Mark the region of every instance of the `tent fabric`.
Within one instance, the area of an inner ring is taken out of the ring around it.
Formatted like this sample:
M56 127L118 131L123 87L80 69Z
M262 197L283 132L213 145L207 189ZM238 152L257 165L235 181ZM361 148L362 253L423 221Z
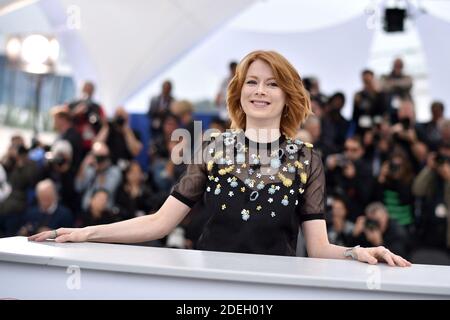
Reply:
M221 78L209 76L213 74L226 76L226 67L231 57L239 60L251 51L260 49L269 50L275 50L286 56L291 63L296 67L302 77L315 76L321 80L321 89L328 94L332 94L334 90L340 90L345 93L349 102L343 113L349 116L351 112L351 101L356 90L361 87L360 72L366 67L373 31L366 28L366 17L361 15L330 29L320 29L316 31L284 34L268 34L256 32L245 32L229 28L218 32L199 47L188 54L178 63L158 76L155 80L154 91L164 79L169 78L176 74L175 88L179 87L184 89L176 89L177 96L182 98L188 95L192 96L192 91L197 92L200 99L202 93L212 97L219 85ZM149 90L136 95L127 105L131 108L144 106L150 94ZM214 83L207 83L208 79L216 79Z
M450 65L447 60L450 55L450 44L448 40L448 35L450 35L450 24L442 19L428 15L423 15L416 20L417 27L423 46L425 52L430 84L429 86L432 99L442 101L447 106L446 111L446 116L450 117L450 94L449 85Z
M194 0L187 1L179 0L136 0L111 2L111 0L46 0L40 2L55 30L59 31L59 38L71 56L70 60L74 66L74 74L77 80L92 79L101 85L98 93L107 110L113 109L124 102L130 94L136 91L145 83L193 47L210 33L218 28L238 11L243 9L253 2L253 0L234 0L224 1ZM74 7L78 9L80 20L79 29L69 30L64 22L67 18L67 10Z
M200 0L114 0L40 0L29 5L0 16L0 45L4 44L5 37L10 34L35 32L56 33L62 44L63 51L78 83L88 78L99 84L97 97L110 112L120 104L126 103L144 109L147 103L141 98L146 93L145 101L149 99L148 83L154 84L152 94L159 90L160 80L181 70L184 76L175 79L180 89L211 98L227 70L226 66L231 58L238 60L251 50L263 48L275 49L286 55L296 66L302 75L316 75L322 82L322 89L327 93L338 89L344 91L349 99L360 86L359 71L366 66L372 35L367 26L370 10L382 8L387 2L380 0L362 0L339 2L332 0L236 0L222 1ZM448 55L448 44L442 37L448 33L450 18L450 2L440 1L420 1L408 7L413 9L413 18L418 28L427 58L432 98L441 99L449 105L448 91L444 86L448 65L443 61ZM71 8L79 8L80 28L71 28L69 24L72 15ZM243 22L255 20L252 28L245 29ZM0 7L20 1L0 0ZM176 91L180 97L184 97L184 91ZM263 12L270 12L266 17L262 17ZM348 115L350 110L343 111Z

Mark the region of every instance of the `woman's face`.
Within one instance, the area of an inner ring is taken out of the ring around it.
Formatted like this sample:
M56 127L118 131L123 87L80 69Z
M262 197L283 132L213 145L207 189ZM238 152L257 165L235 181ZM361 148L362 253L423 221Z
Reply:
M142 178L142 171L139 165L137 164L131 164L131 166L127 174L127 178L129 182L140 182Z
M261 60L256 60L250 65L241 92L241 97L240 102L248 120L271 120L277 123L279 123L286 101L286 95L278 85L275 79L271 68L267 63Z
M163 130L166 135L171 135L173 131L177 129L178 128L178 124L175 118L169 117L165 119L163 126Z
M345 205L339 200L334 200L332 206L332 212L333 218L344 219L346 218L347 212Z

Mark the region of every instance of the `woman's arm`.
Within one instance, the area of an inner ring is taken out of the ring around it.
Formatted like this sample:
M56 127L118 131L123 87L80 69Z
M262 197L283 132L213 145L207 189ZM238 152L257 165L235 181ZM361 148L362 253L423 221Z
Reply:
M345 251L351 248L334 245L329 243L326 228L325 220L310 220L304 222L302 226L304 236L309 257L319 258L340 259L349 259L344 256ZM371 264L375 264L379 261L384 261L393 266L411 266L410 262L397 255L394 254L382 246L377 247L365 248L359 247L354 249L355 254L358 261L365 262Z
M61 228L55 231L57 235L55 242L83 242L87 241L102 242L125 243L137 243L159 239L170 233L184 218L190 210L188 206L170 195L160 209L154 214L135 218L115 223L81 228ZM50 238L54 238L54 231L46 231L27 238L31 241L43 241Z

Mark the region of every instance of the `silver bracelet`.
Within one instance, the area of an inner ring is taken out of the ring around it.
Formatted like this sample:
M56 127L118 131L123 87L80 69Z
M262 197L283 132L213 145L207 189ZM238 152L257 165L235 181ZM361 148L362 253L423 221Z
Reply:
M356 253L355 249L360 247L360 245L358 245L352 248L346 249L344 252L344 257L350 257L354 260L358 260L358 257Z

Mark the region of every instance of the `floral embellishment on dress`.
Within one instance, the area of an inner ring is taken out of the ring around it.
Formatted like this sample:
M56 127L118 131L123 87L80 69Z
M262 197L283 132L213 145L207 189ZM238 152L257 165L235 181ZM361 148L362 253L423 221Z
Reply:
M289 202L288 197L286 194L283 198L284 199L280 202L285 206L288 206Z
M207 192L210 192L211 190L212 189L208 186L206 189Z
M289 192L293 195L293 194L296 192L292 189L291 188Z
M244 154L247 150L245 149L248 149L244 146L246 145L241 142L237 142L235 146L236 150L240 153L244 152Z
M242 218L245 222L246 221L249 219L250 215L250 214L249 210L243 209L241 212Z
M233 191L229 191L228 195L231 197L234 196L234 192Z
M257 178L261 178L262 176L262 175L259 171L256 175Z
M258 190L262 190L264 187L265 186L263 181L261 181L256 185L258 186L256 186Z
M283 174L279 173L278 172L278 176L279 178L282 182L284 186L288 187L292 186L292 182L293 183L291 179L285 177Z
M226 209L226 204L222 204L221 209L224 210Z
M275 190L275 185L270 185L272 186L268 189L268 193L271 194L275 194L276 188Z
M287 167L283 167L282 170L283 172L287 172L288 170L288 168Z
M230 186L234 188L238 186L238 185L237 181L232 181L230 184Z
M259 196L259 195L258 191L252 191L252 193L250 195L250 201L255 201Z
M305 160L304 163L304 164L308 166L309 164L309 160Z
M304 145L309 148L313 148L313 144L305 142Z
M221 191L221 185L219 184L218 183L214 192L215 195L219 195Z
M302 194L303 194L305 190L303 188L299 188L299 193Z
M261 204L260 206L259 204L256 208L257 211L260 211L262 208Z
M271 180L275 180L275 176L272 175L268 178Z
M233 165L230 166L226 168L221 169L217 172L221 175L224 175L233 171L235 166Z
M227 165L232 165L233 164L233 160L232 159L228 159L226 162Z
M245 161L245 154L239 153L236 156L236 162L240 164L244 163Z
M211 171L213 168L214 162L215 161L212 160L208 161L207 166L207 171Z
M248 179L245 179L244 183L251 188L253 188L255 183L255 180L247 178Z
M289 163L288 163L287 167L288 165L288 172L291 173L295 173L296 169L296 168Z
M286 147L286 151L291 155L296 153L297 151L298 153L298 146L295 144L288 144Z
M276 215L274 211L271 212L271 217L275 217Z
M307 180L307 174L305 172L301 172L303 173L300 173L300 178L302 183L305 184L306 184Z
M236 171L237 174L240 174L241 172L240 168L237 168Z
M298 200L295 201L295 206L299 205L298 204Z
M215 177L214 180L215 182L219 182L219 178L217 177Z
M281 163L280 159L274 158L273 157L270 161L270 167L274 169L278 169L281 165Z
M273 201L273 198L269 198L268 201L270 203L274 202Z
M228 146L233 145L235 141L235 138L232 136L228 136L230 137L225 137L224 142L225 145Z
M299 169L303 169L304 168L302 163L298 162L300 161L295 161L294 164L295 167Z
M303 143L300 139L296 139L294 142L299 145L302 145Z
M245 187L241 187L241 192L245 192Z

